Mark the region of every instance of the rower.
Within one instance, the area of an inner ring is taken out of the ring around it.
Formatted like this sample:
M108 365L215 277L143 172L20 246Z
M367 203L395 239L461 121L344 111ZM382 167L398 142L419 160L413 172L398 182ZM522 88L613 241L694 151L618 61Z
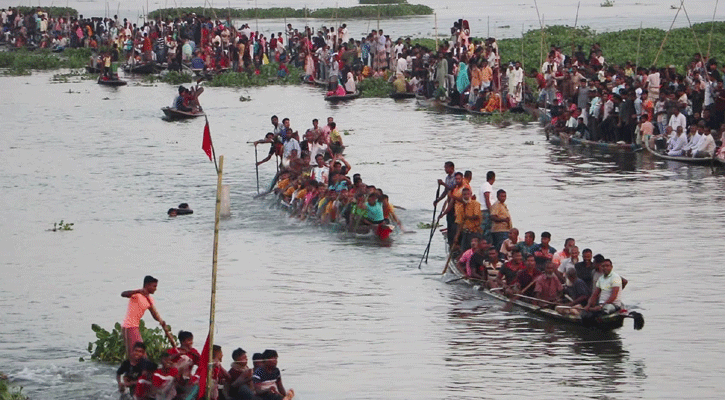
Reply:
M182 84L178 89L178 95L174 101L174 108L179 111L187 112L191 112L193 109L187 106L188 102L186 94L186 89Z
M139 378L145 370L151 369L155 369L155 365L146 358L146 347L144 343L139 341L133 345L133 349L129 353L128 359L125 360L117 370L117 380L119 392L123 394L128 387L131 393L134 393L134 388L137 383Z
M604 314L611 314L617 311L623 307L621 299L621 292L623 288L623 280L617 273L613 272L613 266L611 260L605 258L601 264L603 275L597 280L595 288L584 310L594 312L600 312Z
M272 156L276 154L276 147L274 143L274 139L275 135L271 132L266 134L264 139L255 141L254 144L255 148L258 144L265 143L270 143L270 148L267 157L260 161L255 164L258 166L270 160Z
M555 273L556 268L555 264L550 261L546 262L544 273L538 276L534 281L534 294L536 298L543 301L538 302L540 307L543 307L552 303L558 303L563 291L563 287L559 279Z
M519 291L526 289L522 294L528 296L533 296L533 289L530 285L541 273L536 267L535 255L529 254L525 259L525 264L524 262L525 269L518 272L517 274L515 283L517 284Z

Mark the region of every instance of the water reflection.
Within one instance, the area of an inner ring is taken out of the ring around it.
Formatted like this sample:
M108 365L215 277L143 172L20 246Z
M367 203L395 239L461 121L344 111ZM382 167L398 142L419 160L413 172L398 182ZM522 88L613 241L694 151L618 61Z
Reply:
M464 285L452 285L449 296L450 308L447 313L447 350L445 361L450 371L450 380L446 386L445 391L461 393L472 393L482 391L495 398L513 396L500 387L490 385L489 379L503 379L517 389L517 395L521 395L520 389L537 391L537 398L573 398L575 393L588 397L604 394L611 395L636 393L639 380L646 378L643 360L633 364L618 332L605 332L546 320L519 309L504 312L501 302L490 298Z

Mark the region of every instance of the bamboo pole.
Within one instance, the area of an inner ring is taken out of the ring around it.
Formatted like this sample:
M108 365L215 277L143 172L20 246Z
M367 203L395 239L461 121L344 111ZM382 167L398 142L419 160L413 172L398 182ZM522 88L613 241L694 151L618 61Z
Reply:
M719 1L720 0L716 0L716 4L714 9L713 14L711 25L710 35L709 39L707 55L707 60L709 60L711 52L711 46L713 33L714 27L715 16ZM704 59L703 62L705 61Z
M435 29L435 37L436 47L435 51L437 54L438 50L438 32L437 17L437 13L434 13Z
M537 0L534 0L538 20L540 24L541 34L540 58L540 65L543 64L543 34L544 36L543 27L543 23L542 18L539 12Z
M576 30L578 22L578 17L580 6L580 2L578 2L576 14L574 27L572 31L572 43L571 48L572 56L574 55L575 41Z
M685 14L688 21L688 24L690 28L693 35L694 40L700 54L701 58L703 54L700 46L699 41L693 28L688 14L685 6L684 5L684 0L681 1L681 6Z
M642 23L641 21L639 30L638 41L637 52L636 59L635 72L637 71L638 67L640 51L640 47L642 31Z
M212 273L211 300L210 308L209 331L209 356L206 386L206 399L211 400L211 387L213 367L213 351L214 335L215 313L216 290L217 270L218 242L222 185L223 163L224 156L222 154L219 158L219 163L217 187L215 213L214 237L213 248Z
M680 7L679 7L677 12L672 22L670 27L666 33L665 37L664 37L659 49L653 62L652 66L656 66L659 56L667 39L670 32L673 27L677 17L682 8L682 2Z

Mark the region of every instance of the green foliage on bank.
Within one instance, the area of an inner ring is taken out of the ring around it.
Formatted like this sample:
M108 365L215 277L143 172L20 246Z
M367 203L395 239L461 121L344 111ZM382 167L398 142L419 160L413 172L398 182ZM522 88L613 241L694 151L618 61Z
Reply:
M46 13L53 17L78 17L78 13L76 9L68 7L45 7L41 6L41 10ZM37 7L19 6L21 7L12 7L17 10L24 15L35 13L37 11Z
M96 324L92 324L91 328L94 332L97 338L95 342L89 342L87 351L91 354L91 360L112 363L119 363L126 359L126 352L121 325L117 322L114 327L110 332ZM140 334L146 347L147 358L151 360L158 360L160 355L172 346L162 329L158 327L152 329L146 328L143 320L141 320L139 327Z
M9 384L7 378L4 374L0 373L0 400L28 400L28 397L22 394L22 387L12 386Z
M249 20L257 18L262 19L306 18L329 19L333 18L344 19L367 18L385 18L420 15L433 15L433 9L424 5L401 3L397 4L386 4L378 6L359 6L339 8L323 8L314 10L306 8L296 9L288 7L280 8L251 9L217 8L212 9L199 7L193 8L167 8L155 10L149 13L148 17L154 19L161 16L168 17L176 17L191 13L207 16L215 16L221 18L245 19Z
M572 43L576 46L580 45L587 56L590 46L594 43L600 43L606 62L623 65L627 61L637 63L639 29L631 29L613 32L598 33L587 27L574 28L562 26L551 26L544 29L543 42L543 53L544 59L551 45L559 45L566 54L572 54ZM678 28L671 31L657 60L657 68L674 64L681 73L694 54L700 51L707 57L711 26L713 30L710 56L725 62L725 22L715 22L714 25L703 23L693 25L693 31L689 28ZM540 68L541 64L540 54L542 38L541 30L532 30L525 33L523 39L523 58L522 54L522 39L518 38L498 40L499 48L503 63L513 60L523 60L525 69ZM639 66L651 67L666 34L665 30L653 28L641 29L641 40L639 50ZM694 31L699 43L699 48L693 36Z
M405 0L359 0L359 4L363 5L394 4L400 4L407 3L407 1Z
M386 98L390 95L393 90L393 86L386 79L380 78L367 78L358 83L358 89L361 90L361 96L371 98Z
M63 68L81 68L87 65L91 54L90 49L83 48L77 49L72 49L68 48L62 53L53 53L47 49L39 49L32 51L24 49L0 52L0 68L4 69L3 73L6 75L30 75L32 70L51 70Z
M301 69L288 65L289 72L286 77L278 77L279 64L275 63L271 63L266 65L262 65L259 70L259 74L250 71L238 72L226 72L215 76L207 85L214 87L242 87L265 86L271 84L285 85L292 84L300 84L300 75L304 73Z

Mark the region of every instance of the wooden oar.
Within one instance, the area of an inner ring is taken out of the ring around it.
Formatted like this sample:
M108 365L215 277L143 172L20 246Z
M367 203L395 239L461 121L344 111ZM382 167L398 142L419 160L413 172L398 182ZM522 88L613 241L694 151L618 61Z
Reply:
M255 152L255 164L256 176L257 192L259 195L259 180L258 161L257 147L255 144L254 148Z
M503 310L504 309L510 310L513 304L513 302L522 294L517 294L510 297L508 302L503 306ZM520 293L525 293L535 282L536 281L532 280Z
M457 229L457 231L454 239L452 244L451 244L449 252L449 256L447 260L444 268L441 274L442 275L443 275L447 272L449 264L453 255L454 246L455 247L457 247L458 240L460 235L461 229Z
M424 252L418 267L420 270L423 261L425 258L426 264L428 259L428 255L432 239L435 233L435 229L437 228L436 214L437 210L437 201L434 205L433 217L431 224L431 230L428 244ZM435 199L436 201L440 195L440 184L437 188Z
M177 345L173 336L169 331L169 330L168 326L164 324L162 328L166 336L169 340L172 345L173 349L177 347ZM149 297L150 309L151 314L157 318L157 320L163 320L153 304L151 304L150 299Z

